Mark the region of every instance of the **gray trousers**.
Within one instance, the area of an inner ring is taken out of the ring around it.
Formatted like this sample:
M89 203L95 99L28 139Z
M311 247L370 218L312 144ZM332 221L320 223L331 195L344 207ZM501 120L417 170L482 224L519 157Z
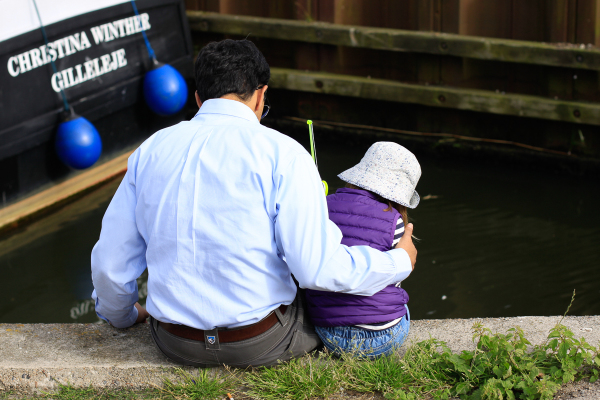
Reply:
M279 322L265 332L255 337L237 342L221 343L217 340L213 343L192 340L178 337L163 329L154 318L150 317L151 334L158 348L170 359L179 364L201 367L212 367L224 365L242 368L250 366L268 366L273 365L280 361L286 361L294 357L299 357L315 349L321 342L307 316L300 291L293 302L282 315L277 309ZM219 330L215 330L217 336Z

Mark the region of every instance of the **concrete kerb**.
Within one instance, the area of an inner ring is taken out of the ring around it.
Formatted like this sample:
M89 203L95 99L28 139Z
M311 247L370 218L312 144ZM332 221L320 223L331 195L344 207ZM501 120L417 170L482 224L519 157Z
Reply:
M148 324L140 324L128 329L116 329L106 324L0 324L0 392L15 391L21 393L30 393L56 390L60 384L81 387L128 389L139 389L163 386L163 378L176 379L174 369L179 366L167 360L152 342ZM454 352L474 349L471 328L475 322L481 322L493 331L503 333L517 325L524 329L527 338L534 344L543 343L550 329L559 321L561 317L516 317L508 318L426 320L411 321L411 329L408 341L419 341L432 337L446 342ZM590 343L596 346L600 343L600 316L565 317L563 324L573 331L577 338L584 337Z

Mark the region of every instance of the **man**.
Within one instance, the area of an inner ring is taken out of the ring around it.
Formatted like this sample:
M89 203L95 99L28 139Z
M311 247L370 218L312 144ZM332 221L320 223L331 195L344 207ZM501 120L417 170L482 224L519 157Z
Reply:
M412 224L397 249L384 253L365 246L348 247L341 245L341 232L329 219L321 180L310 156L295 140L260 124L270 72L267 61L251 41L224 40L203 47L196 61L196 99L200 110L193 119L158 132L143 143L129 158L127 172L104 216L100 238L92 253L93 296L98 315L116 327L123 328L146 319L148 313L138 304L136 278L148 268L148 291L147 306L153 339L166 356L179 363L204 367L226 364L237 367L269 365L313 350L320 343L307 316L293 276L301 287L370 296L389 284L405 279L414 267L416 251L411 241Z

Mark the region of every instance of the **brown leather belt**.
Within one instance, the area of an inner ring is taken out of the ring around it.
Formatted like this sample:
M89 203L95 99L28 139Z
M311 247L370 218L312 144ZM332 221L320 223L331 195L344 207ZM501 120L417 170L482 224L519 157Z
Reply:
M272 312L266 317L254 324L237 328L218 330L218 336L219 342L224 343L240 341L257 336L265 332L272 327L278 322L278 318L275 312ZM159 322L159 325L168 332L174 335L182 338L204 342L205 338L205 331L183 325ZM285 314L288 307L286 304L279 307L281 314Z

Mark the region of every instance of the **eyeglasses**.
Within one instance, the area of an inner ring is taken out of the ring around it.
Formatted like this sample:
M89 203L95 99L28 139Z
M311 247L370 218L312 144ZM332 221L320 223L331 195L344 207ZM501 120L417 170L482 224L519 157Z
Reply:
M266 117L270 110L270 106L271 105L267 104L268 100L265 92L264 99L264 105L263 114L261 115L261 119L263 119Z

